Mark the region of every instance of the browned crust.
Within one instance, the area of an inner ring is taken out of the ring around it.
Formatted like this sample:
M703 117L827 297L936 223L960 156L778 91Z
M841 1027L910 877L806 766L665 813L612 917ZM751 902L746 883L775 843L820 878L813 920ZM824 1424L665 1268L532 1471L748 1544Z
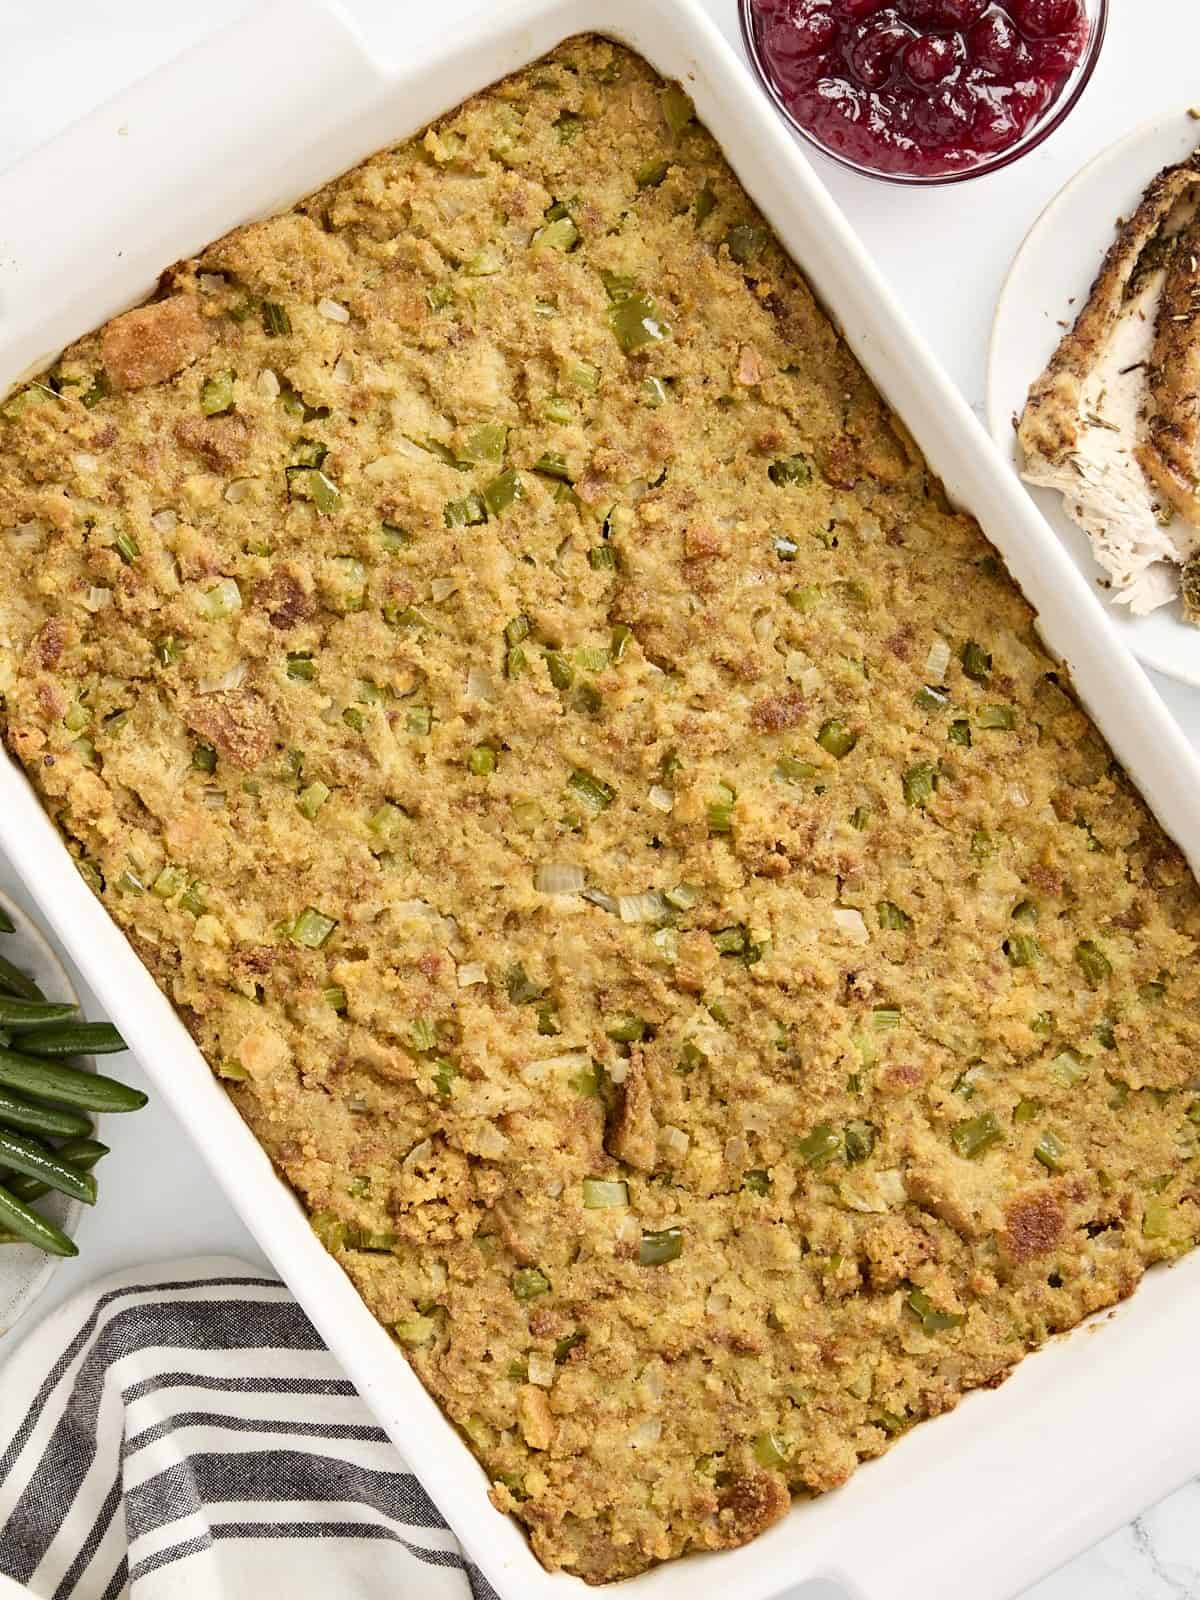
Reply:
M1143 471L1173 509L1191 523L1200 523L1200 484L1197 480L1197 451L1200 444L1200 342L1197 338L1197 325L1200 318L1200 218L1183 230L1166 276L1157 324L1145 421L1148 438L1140 442L1134 454Z
M1061 341L1044 372L1033 385L1017 432L1027 459L1042 459L1061 466L1078 446L1080 401L1083 383L1099 357L1120 316L1126 293L1144 252L1176 204L1200 181L1200 153L1195 153L1186 162L1163 170L1152 182L1135 212L1119 229L1074 327Z
M100 334L100 351L108 379L116 390L131 390L163 382L188 366L208 349L214 336L200 312L194 296L179 294L126 313L107 324Z
M654 1116L651 1092L647 1082L641 1049L632 1052L626 1079L619 1089L616 1106L609 1123L604 1145L610 1154L641 1171L653 1171L656 1159L658 1127Z
M247 690L220 690L197 696L183 707L183 715L189 728L214 747L220 758L243 770L251 770L263 760L271 744L274 725L268 708L257 695Z
M757 1537L787 1513L791 1503L789 1490L785 1479L780 1475L765 1471L755 1471L734 1477L720 1494L718 1522L721 1545L726 1548L736 1547Z
M1006 1210L1003 1242L1005 1253L1014 1264L1021 1265L1053 1251L1061 1239L1064 1222L1061 1206L1055 1195L1047 1189L1019 1196Z

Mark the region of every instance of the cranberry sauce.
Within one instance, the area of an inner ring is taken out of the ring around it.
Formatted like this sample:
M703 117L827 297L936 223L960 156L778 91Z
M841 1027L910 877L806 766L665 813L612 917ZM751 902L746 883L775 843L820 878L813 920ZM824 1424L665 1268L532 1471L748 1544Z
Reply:
M931 177L971 169L1016 144L1054 101L1086 48L1090 26L1080 0L769 0L750 0L750 19L762 67L796 121L832 151L873 171Z

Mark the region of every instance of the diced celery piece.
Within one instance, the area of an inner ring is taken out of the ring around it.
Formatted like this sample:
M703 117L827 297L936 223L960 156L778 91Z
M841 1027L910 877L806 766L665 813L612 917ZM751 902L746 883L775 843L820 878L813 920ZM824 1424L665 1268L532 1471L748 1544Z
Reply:
M553 249L566 253L572 250L578 245L580 238L579 231L573 219L569 215L559 217L536 230L531 241L530 248L534 251Z
M625 1181L585 1178L582 1182L582 1202L585 1209L599 1209L627 1207L629 1203L628 1186Z
M294 921L289 932L289 937L293 943L312 949L317 949L323 946L337 925L337 920L329 917L314 907L310 906L300 913Z
M609 313L610 326L622 350L628 354L668 336L671 330L661 318L656 303L652 297L643 293L634 293L611 307Z
M694 108L691 100L679 84L672 82L667 84L660 94L660 102L665 120L672 134L677 138L681 135L694 118Z
M683 1236L682 1229L678 1227L671 1227L663 1230L643 1232L639 1252L639 1263L644 1266L658 1266L666 1264L679 1258L683 1249Z
M300 791L297 801L298 808L303 816L310 821L314 820L320 810L329 798L332 791L324 784L318 780L310 784Z
M235 375L231 370L212 376L205 380L201 389L200 401L202 413L207 416L217 415L227 411L233 406Z
M537 1266L517 1268L512 1274L511 1281L512 1294L519 1300L526 1301L549 1292L552 1286L545 1273Z

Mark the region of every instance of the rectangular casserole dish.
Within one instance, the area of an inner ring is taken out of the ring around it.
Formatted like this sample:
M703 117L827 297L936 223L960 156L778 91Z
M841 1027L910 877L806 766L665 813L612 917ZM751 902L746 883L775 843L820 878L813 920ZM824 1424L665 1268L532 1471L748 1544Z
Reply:
M906 421L954 499L977 515L1041 617L1047 645L1068 663L1089 709L1170 833L1197 862L1186 798L1197 774L1194 755L1116 639L1111 625L957 396L914 337L845 224L736 60L691 0L522 0L501 16L477 21L465 54L389 67L373 62L334 13L318 6L277 5L205 45L92 117L0 181L5 228L0 256L0 390L53 356L64 343L146 294L161 268L236 224L285 204L576 32L597 29L620 39L691 90L697 109L879 386ZM1147 1283L1083 1367L1083 1332L1025 1363L1000 1393L974 1397L936 1428L922 1428L836 1495L798 1508L758 1543L719 1558L747 1600L763 1600L790 1585L831 1580L866 1596L959 1593L964 1570L979 1600L1008 1595L1186 1476L1195 1417L1165 1376L1187 1349L1196 1259ZM200 1145L231 1198L501 1596L550 1596L583 1586L540 1569L518 1530L490 1508L481 1471L323 1248L144 969L85 888L24 780L7 762L0 769L0 841L29 879L46 913ZM666 1597L691 1593L705 1557L672 1564L631 1582L641 1592ZM285 26L293 50L262 82L261 66Z

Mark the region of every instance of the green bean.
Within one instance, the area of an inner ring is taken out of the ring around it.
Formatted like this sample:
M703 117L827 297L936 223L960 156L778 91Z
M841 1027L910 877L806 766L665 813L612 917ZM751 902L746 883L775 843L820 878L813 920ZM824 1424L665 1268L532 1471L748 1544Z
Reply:
M42 1002L46 997L36 983L5 958L0 955L0 992L31 1001Z
M0 1124L49 1137L72 1137L90 1134L92 1126L89 1118L80 1112L41 1104L0 1089Z
M78 1246L59 1229L32 1210L7 1189L0 1185L0 1226L18 1237L50 1254L72 1258L78 1254Z
M127 1050L128 1046L116 1028L110 1022L74 1023L60 1027L41 1029L22 1038L22 1048L28 1054L40 1057L67 1057L119 1053Z
M44 1182L50 1187L90 1205L95 1203L96 1185L90 1174L82 1173L58 1159L48 1147L32 1139L0 1129L0 1164Z
M91 1073L57 1062L30 1058L12 1050L0 1048L0 1085L43 1099L98 1113L135 1111L145 1105L148 1097L143 1092L100 1074Z
M75 1004L39 1001L0 995L0 1027L11 1029L33 1029L64 1021L79 1011Z
M110 1151L108 1146L92 1138L79 1138L60 1145L55 1151L57 1158L81 1172L88 1172ZM7 1186L11 1193L23 1202L31 1202L50 1192L49 1185L28 1175L14 1174L7 1180Z

